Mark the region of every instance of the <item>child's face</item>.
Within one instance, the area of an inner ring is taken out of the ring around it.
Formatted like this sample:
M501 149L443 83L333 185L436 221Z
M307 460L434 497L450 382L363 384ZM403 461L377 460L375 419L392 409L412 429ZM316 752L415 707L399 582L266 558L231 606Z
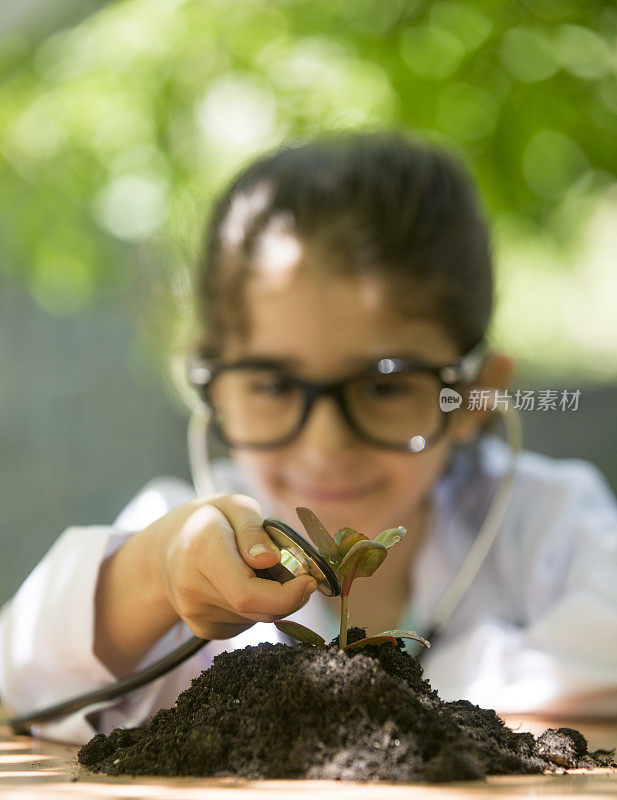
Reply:
M297 528L296 506L309 506L332 532L349 525L371 536L386 528L409 523L420 501L442 472L454 438L451 429L437 444L420 453L397 452L363 443L348 426L331 397L317 399L303 430L293 442L270 451L233 450L233 455L249 482L270 505L265 514L272 513ZM287 282L265 274L248 284L246 296L250 331L248 342L230 341L223 356L231 361L248 354L298 360L295 375L322 382L352 373L354 358L404 353L419 356L435 364L453 363L460 354L437 322L392 317L376 282L316 276L305 271L292 272Z

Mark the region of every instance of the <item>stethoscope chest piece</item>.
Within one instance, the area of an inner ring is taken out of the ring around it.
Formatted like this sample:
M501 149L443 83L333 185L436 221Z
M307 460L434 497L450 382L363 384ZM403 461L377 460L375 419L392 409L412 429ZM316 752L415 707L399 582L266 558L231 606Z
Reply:
M338 596L341 592L340 583L334 571L324 558L309 541L303 537L287 524L275 518L271 517L264 519L263 526L274 544L279 548L281 555L280 562L270 568L255 570L257 576L276 580L282 583L300 575L311 574L318 582L318 588L325 596Z

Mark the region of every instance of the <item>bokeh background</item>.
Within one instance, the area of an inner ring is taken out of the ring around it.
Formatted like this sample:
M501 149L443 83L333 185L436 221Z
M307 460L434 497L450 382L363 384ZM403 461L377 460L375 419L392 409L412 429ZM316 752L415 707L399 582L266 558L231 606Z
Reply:
M617 397L617 9L614 3L565 0L137 0L2 0L0 7L0 420L0 602L8 598L58 535L70 524L110 523L134 493L155 475L189 476L185 442L187 414L168 377L167 360L190 332L187 291L209 203L225 181L255 154L287 141L334 129L402 127L461 153L476 177L493 226L499 306L490 338L517 358L516 388L582 389L577 412L529 412L524 419L526 448L551 454L593 460L617 488L615 448Z

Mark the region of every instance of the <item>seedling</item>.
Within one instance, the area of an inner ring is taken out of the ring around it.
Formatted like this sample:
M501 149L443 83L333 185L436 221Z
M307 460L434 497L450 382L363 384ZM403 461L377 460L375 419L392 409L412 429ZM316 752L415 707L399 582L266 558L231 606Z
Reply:
M430 647L429 642L415 632L397 629L391 630L347 644L348 602L349 594L355 578L371 576L385 559L388 549L401 540L407 532L403 526L382 531L372 540L363 534L350 528L341 528L332 537L324 525L312 511L305 507L297 507L296 512L306 531L316 546L319 553L325 558L339 578L341 586L341 610L339 640L339 650L358 649L365 646L388 642L396 646L396 638L409 638L419 642L426 647ZM273 623L278 629L297 640L325 647L325 640L319 634L300 624L289 620L280 620Z

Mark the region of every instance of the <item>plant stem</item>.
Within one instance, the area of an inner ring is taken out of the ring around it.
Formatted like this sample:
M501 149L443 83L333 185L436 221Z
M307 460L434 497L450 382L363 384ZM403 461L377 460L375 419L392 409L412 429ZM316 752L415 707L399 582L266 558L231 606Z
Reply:
M341 617L339 637L339 649L343 649L347 643L347 633L348 611L348 594L346 594L341 596Z

